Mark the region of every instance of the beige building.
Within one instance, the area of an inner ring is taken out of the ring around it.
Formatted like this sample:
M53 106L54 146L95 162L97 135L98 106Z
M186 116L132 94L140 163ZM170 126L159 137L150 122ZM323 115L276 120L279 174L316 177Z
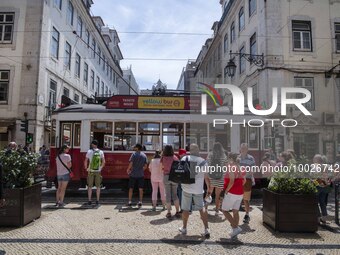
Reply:
M298 126L294 128L266 127L262 135L254 128L247 131L241 140L246 141L253 147L259 146L264 149L272 147L278 152L290 148L294 149L297 154L311 157L316 153L322 153L328 156L329 161L333 161L336 154L340 152L340 66L338 66L340 59L340 0L293 1L289 0L274 0L270 1L250 0L221 0L222 14L220 21L213 24L214 36L206 41L197 59L197 65L196 80L211 83L227 83L237 85L244 93L249 87L253 87L253 105L260 105L263 109L270 108L272 101L272 87L300 87L308 89L313 97L305 106L313 116L305 116L297 108L288 106L286 119L291 118L298 120ZM220 91L224 96L224 105L232 106L232 99L229 91ZM231 59L236 66L235 74L231 77L226 67ZM255 64L255 58L249 59L249 55L242 54L263 55L263 66L261 62ZM279 111L269 118L282 118ZM326 73L334 67L331 73Z
M62 96L73 103L81 103L96 95L110 95L118 93L118 79L123 77L119 62L123 57L119 47L119 39L116 31L105 26L103 20L99 17L91 17L90 10L93 0L1 0L0 5L0 148L6 146L8 142L13 140L20 144L25 144L25 132L20 131L22 121L26 115L29 122L28 132L33 134L33 147L37 149L44 144L48 145L51 128L50 117L52 111L61 106Z

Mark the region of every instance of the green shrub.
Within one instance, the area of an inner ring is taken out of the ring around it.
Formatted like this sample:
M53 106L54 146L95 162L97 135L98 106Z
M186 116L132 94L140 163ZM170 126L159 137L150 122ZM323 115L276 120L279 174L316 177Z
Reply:
M315 194L317 191L316 186L312 179L316 178L311 173L305 170L301 172L294 170L301 166L305 166L308 162L307 158L302 158L298 160L290 160L287 165L290 171L288 172L280 172L276 173L272 176L269 184L268 189L274 192L284 194Z
M6 153L6 149L0 152L0 160L3 166L3 183L5 188L21 188L31 186L34 182L33 178L33 174L36 169L37 165L37 159L39 155L31 153L28 154L16 151L12 151L11 153Z

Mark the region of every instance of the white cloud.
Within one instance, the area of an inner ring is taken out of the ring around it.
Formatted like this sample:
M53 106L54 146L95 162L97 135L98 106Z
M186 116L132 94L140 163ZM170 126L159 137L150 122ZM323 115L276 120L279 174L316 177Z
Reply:
M220 6L217 0L213 1L199 0L192 1L186 0L149 0L145 1L125 0L124 2L115 0L102 0L100 1L95 1L92 11L97 15L101 16L106 24L112 25L119 31L125 32L132 31L195 33L203 33L212 34L211 27L214 21L219 19L221 15L221 11ZM126 34L119 34L121 42L120 47L125 58L154 58L161 59L178 58L183 59L196 58L201 48L208 36L168 35L136 34ZM131 64L137 81L141 88L150 88L159 78L171 88L176 88L182 69L185 65L187 61L142 61L124 60L120 63L123 68Z

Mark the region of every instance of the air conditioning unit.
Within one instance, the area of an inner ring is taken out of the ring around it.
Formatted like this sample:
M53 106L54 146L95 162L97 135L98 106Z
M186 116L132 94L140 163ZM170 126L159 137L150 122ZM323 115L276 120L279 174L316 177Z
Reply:
M334 113L330 113L324 112L323 115L324 125L335 125L336 123L335 118L336 120L335 115Z

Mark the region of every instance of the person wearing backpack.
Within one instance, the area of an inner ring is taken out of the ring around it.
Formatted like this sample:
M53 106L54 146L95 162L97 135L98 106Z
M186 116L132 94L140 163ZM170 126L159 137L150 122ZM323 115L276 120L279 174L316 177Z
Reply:
M84 164L85 169L87 169L88 173L87 183L88 187L88 205L92 205L92 192L93 184L95 184L96 188L96 205L99 205L100 195L100 191L102 179L101 172L103 168L105 165L105 160L103 151L101 151L98 147L98 142L97 140L93 140L91 144L91 149L87 151L86 158Z
M183 225L179 228L179 232L183 235L187 235L187 226L191 208L199 211L204 227L204 231L202 236L206 238L210 238L210 232L208 224L208 215L207 211L204 206L204 200L203 196L204 192L204 182L205 180L208 190L210 187L210 181L207 173L203 169L206 165L206 161L200 156L199 152L199 148L197 144L190 144L190 155L184 156L180 161L186 161L190 162L190 172L194 171L195 176L194 179L194 183L188 184L182 184L182 215ZM194 207L192 204L194 201Z
M224 173L223 168L227 162L227 157L225 153L225 151L221 143L219 142L215 142L217 143L214 143L212 152L208 154L207 161L208 165L210 169L209 173L208 173L211 185L210 184L210 189L208 190L207 194L208 198L213 192L215 188L215 216L218 216L220 213L220 207L221 203L220 199L220 195L223 189L224 185Z

